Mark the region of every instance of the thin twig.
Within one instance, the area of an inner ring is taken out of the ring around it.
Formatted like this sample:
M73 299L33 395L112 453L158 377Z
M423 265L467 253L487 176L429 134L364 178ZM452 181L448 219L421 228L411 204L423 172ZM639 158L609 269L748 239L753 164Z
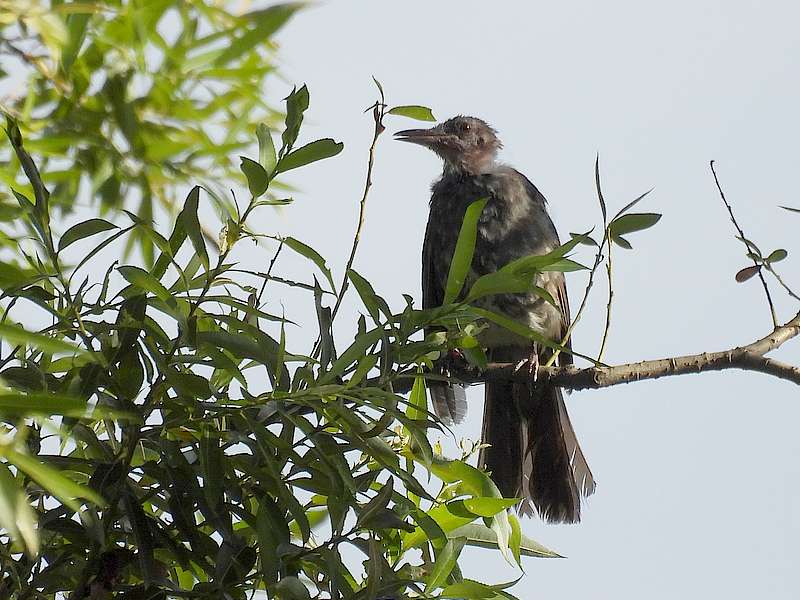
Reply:
M365 221L365 213L367 200L372 183L372 176L376 147L378 139L385 129L382 123L385 107L383 94L381 90L381 100L374 105L373 114L375 125L373 138L370 147L364 188L360 203L357 227L354 236L350 254L344 272L337 299L331 314L331 321L333 321L340 307L349 283L349 273L353 265Z
M264 276L262 285L258 294L257 299L257 306L261 306L262 297L266 287L267 283L271 280L271 276L273 268L281 251L284 246L284 242L282 238L279 243L278 247L274 255L270 261L267 271Z
M611 321L613 295L612 264L612 247L613 245L609 239L608 246L608 252L606 264L608 287L608 297L606 311L606 319L600 347L597 358L597 362L602 362L602 358L604 353L608 337ZM608 228L606 230L606 238L610 238Z
M732 222L738 232L743 244L745 245L748 255L750 254L750 248L746 241L748 239L735 217L731 206L727 200L720 184L714 165L715 161L711 160L710 167L718 190L721 198L730 216ZM774 327L778 327L778 320L767 282L763 275L760 264L757 259L751 257L753 262L754 266L758 267L757 272L759 278L762 284L769 307L772 320Z
M561 346L566 346L576 325L580 320L587 305L590 292L593 286L595 273L602 262L604 257L602 253L603 248L607 240L604 238L599 247L595 257L595 261L590 271L586 287L585 286L583 297L579 307L566 332L561 342ZM547 361L543 366L548 367L554 364L560 354L561 350L555 350Z
M602 192L599 168L599 154L597 154L595 164L595 180L597 196L602 218L603 228L603 237L599 245L593 266L592 266L580 306L575 316L572 320L561 342L561 346L566 346L576 325L581 318L586 307L591 290L593 286L595 273L604 259L603 250L606 244L611 245L607 223L607 207ZM545 364L544 367L549 367L553 365L560 354L560 350L555 350Z
M764 267L774 276L776 280L792 298L800 301L800 296L793 291L783 280L780 275L776 272L771 264L765 261Z

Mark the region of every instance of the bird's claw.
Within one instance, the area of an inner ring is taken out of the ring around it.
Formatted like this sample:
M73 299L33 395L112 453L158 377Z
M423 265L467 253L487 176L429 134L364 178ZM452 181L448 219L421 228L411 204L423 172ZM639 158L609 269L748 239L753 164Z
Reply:
M538 374L540 365L538 353L532 352L529 358L521 360L515 365L514 372L518 373L523 366L527 365L529 378L531 379L532 384L536 384L538 380Z

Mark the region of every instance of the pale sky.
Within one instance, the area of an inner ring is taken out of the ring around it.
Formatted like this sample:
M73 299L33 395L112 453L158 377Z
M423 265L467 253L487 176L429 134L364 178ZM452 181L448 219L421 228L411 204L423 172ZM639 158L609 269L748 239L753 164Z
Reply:
M792 2L698 1L512 2L339 0L301 12L279 37L284 82L274 79L267 96L279 101L294 83L307 83L312 95L303 139L331 136L346 142L344 154L304 170L296 203L277 216L265 213L257 228L295 235L327 256L339 280L354 228L372 119L362 112L376 98L371 75L382 80L391 104L425 103L442 119L461 113L482 117L497 128L505 145L502 158L529 176L549 200L551 212L562 238L595 225L599 216L594 192L593 161L599 151L607 202L617 209L650 187L656 188L641 209L665 213L656 228L630 237L635 251L615 251L615 303L607 362L616 363L734 347L767 334L771 323L757 279L737 285L733 274L747 263L714 187L707 161L715 158L722 183L747 234L767 251L783 246L790 257L779 266L786 279L800 289L799 217L776 207L800 204L797 186L800 43L800 5ZM578 526L547 526L534 519L523 520L523 531L569 559L525 561L527 576L512 591L522 598L662 599L673 598L797 598L800 557L800 436L800 396L795 385L752 373L729 371L574 393L568 399L570 414L599 486ZM380 142L366 228L356 266L394 306L401 306L403 291L420 299L419 264L430 184L440 171L439 159L419 148L394 142L388 134ZM518 576L496 552L470 548L461 560L465 575L489 582L507 581ZM600 280L590 310L575 332L576 348L595 354L604 316L605 288ZM470 414L457 435L476 437L480 429L482 387L469 390ZM584 275L567 278L573 307L583 293ZM800 364L800 341L794 341L776 355ZM347 343L353 298L341 315L340 343ZM783 321L798 310L774 288ZM400 118L386 121L390 132L416 125ZM294 335L298 342L317 333L310 329Z

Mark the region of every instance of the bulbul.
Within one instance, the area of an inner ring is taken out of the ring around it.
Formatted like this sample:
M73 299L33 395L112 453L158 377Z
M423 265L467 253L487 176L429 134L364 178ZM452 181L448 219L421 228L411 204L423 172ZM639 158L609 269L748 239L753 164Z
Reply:
M423 308L433 308L442 305L448 273L466 208L477 199L488 199L478 222L476 246L465 290L480 276L493 272L519 257L545 254L561 244L547 211L545 198L522 173L497 161L497 154L502 145L495 130L481 119L459 115L429 129L414 129L397 132L397 139L428 147L443 159L443 174L433 185L422 255ZM550 384L487 381L481 441L488 446L480 451L478 465L487 470L504 497L520 497L519 514L530 515L534 509L548 522L579 522L581 513L580 498L594 492L595 482L569 420L561 389ZM540 273L532 283L546 290L555 300L556 307L535 293L496 294L478 299L475 304L521 322L559 344L564 339L570 320L565 280L561 272ZM553 351L489 322L478 336L491 362L547 361ZM431 380L429 387L435 413L446 423L461 421L467 409L463 388ZM561 365L572 364L571 354L562 352L558 358Z

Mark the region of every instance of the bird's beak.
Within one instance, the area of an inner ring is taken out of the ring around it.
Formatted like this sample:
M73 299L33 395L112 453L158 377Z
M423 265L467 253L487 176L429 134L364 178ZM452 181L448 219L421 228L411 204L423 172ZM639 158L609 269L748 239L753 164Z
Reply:
M443 132L440 125L429 129L411 129L399 131L394 134L396 140L419 144L431 148L436 147L440 147L449 145L457 139L454 135Z

